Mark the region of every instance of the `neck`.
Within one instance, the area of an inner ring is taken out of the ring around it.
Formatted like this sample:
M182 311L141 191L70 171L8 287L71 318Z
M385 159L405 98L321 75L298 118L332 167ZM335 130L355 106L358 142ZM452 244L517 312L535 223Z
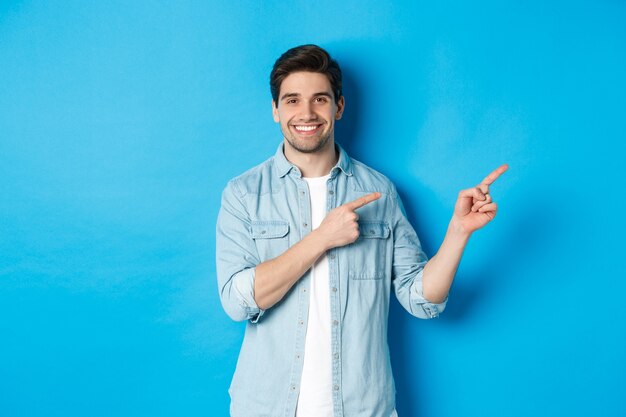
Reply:
M284 139L284 153L287 160L299 168L303 177L320 177L329 174L331 169L335 166L338 160L338 154L335 149L334 141L331 137L322 149L314 153L307 153L301 152L295 149Z

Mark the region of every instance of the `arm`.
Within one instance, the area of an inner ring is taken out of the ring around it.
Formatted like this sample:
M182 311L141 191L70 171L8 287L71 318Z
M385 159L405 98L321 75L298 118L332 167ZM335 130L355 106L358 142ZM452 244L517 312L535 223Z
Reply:
M460 192L455 207L454 213L449 225L445 238L437 254L425 265L423 273L423 291L424 297L434 303L439 303L446 299L453 281L466 245L472 233L483 227L495 217L497 210L497 204L493 202L489 193L489 186L504 172L509 168L506 164L500 167L487 176L478 186Z
M242 197L235 180L229 182L222 195L221 205L217 220L216 235L216 263L218 287L220 300L225 311L234 321L249 320L255 324L263 313L254 301L253 286L256 265L260 262L256 246L250 235L250 218L242 201Z
M373 193L334 209L326 217L320 227L277 257L262 263L250 233L250 217L242 200L243 196L239 190L235 181L231 181L223 192L216 230L216 261L218 285L220 300L226 313L235 321L248 320L256 324L265 310L275 305L310 267L321 254L331 248L348 244L356 240L359 232L357 221L358 217L354 210L380 197L380 193Z
M424 297L423 283L424 269L428 259L422 248L418 237L414 229L408 220L401 200L396 191L395 196L395 205L393 209L393 233L394 237L393 244L392 284L396 297L405 310L415 317L427 319L435 318L446 309L447 299L440 303L433 303Z
M268 309L278 302L304 274L323 253L332 248L346 245L355 241L359 235L358 222L358 215L353 211L379 198L381 193L373 193L338 207L329 212L318 228L314 230L282 254L275 258L264 262L257 265L254 283L254 298L258 306L263 309Z
M327 249L326 243L318 228L313 231L276 258L260 263L256 268L256 275L254 281L254 298L259 308L265 310L271 307L281 299L287 292L304 274Z
M436 255L431 258L425 265L423 273L423 293L425 298L433 303L442 303L447 297L448 293L453 281L466 245L469 239L470 235L455 227L451 221L443 241Z

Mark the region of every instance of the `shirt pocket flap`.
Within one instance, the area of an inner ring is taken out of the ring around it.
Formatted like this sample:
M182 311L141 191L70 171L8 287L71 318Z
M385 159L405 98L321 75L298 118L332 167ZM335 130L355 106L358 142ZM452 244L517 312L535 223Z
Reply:
M287 221L277 220L257 220L251 222L251 233L253 239L263 239L280 238L286 236L289 230L289 224Z
M362 238L376 238L385 239L389 237L390 233L390 228L386 221L368 221L359 221L359 236Z

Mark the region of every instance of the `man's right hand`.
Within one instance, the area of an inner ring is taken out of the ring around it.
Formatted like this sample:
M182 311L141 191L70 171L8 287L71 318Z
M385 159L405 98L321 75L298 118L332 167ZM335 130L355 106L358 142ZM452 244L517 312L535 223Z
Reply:
M276 258L268 260L257 265L254 281L254 298L258 307L264 310L269 308L276 304L303 275L319 257L332 248L346 245L355 241L359 235L356 210L380 198L381 193L375 192L338 207L329 212L318 228L313 231Z
M326 250L346 245L352 243L358 239L359 235L358 221L359 217L355 211L359 208L364 206L380 198L381 194L377 191L337 207L329 212L320 225L315 231L321 238L325 244Z

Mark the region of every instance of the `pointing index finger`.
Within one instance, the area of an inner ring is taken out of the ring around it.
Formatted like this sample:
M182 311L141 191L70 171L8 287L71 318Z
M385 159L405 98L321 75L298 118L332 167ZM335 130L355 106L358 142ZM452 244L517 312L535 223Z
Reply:
M363 196L351 202L346 203L345 206L352 210L355 210L380 198L381 197L381 193L377 192L373 192L373 193Z
M508 164L504 164L499 167L493 171L486 177L485 177L481 183L482 184L486 185L490 185L502 174L508 169Z

